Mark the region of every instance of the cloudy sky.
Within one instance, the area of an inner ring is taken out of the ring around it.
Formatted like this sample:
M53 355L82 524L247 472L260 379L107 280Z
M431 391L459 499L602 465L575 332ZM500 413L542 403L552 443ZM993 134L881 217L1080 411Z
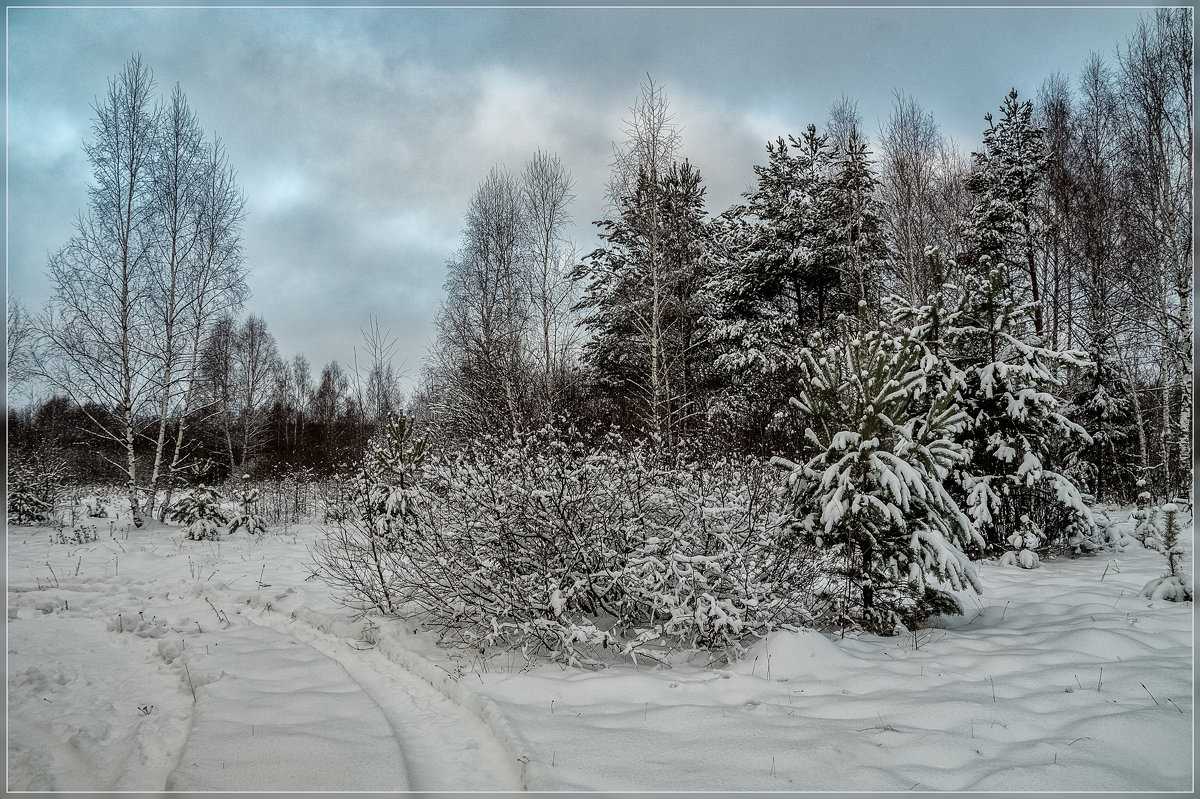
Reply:
M599 217L612 146L647 74L664 87L683 137L683 153L702 170L714 214L733 204L750 183L767 141L818 123L843 95L857 102L869 134L887 119L895 89L915 97L965 151L977 147L987 111L997 109L1010 87L1032 98L1048 74L1077 74L1091 51L1110 56L1145 12L1128 8L1023 9L779 8L774 9L250 8L9 8L7 23L7 261L9 293L35 309L48 298L43 273L48 253L66 243L75 215L85 207L89 170L81 149L91 125L91 104L134 52L152 68L161 94L180 84L206 132L223 140L248 200L244 242L253 295L247 310L264 316L285 358L303 352L316 370L333 358L348 364L371 314L400 341L398 352L410 380L417 379L441 296L446 261L458 244L468 199L493 164L518 171L537 148L556 152L574 177L573 238L582 250L594 243L591 221Z

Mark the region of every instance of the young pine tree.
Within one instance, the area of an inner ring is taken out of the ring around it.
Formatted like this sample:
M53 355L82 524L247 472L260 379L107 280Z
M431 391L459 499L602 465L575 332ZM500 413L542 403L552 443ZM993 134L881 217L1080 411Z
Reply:
M224 498L218 489L201 483L173 506L169 515L172 521L180 522L186 525L185 535L191 540L214 540L219 538L219 527L226 524L228 520L225 512L220 505Z
M414 504L417 497L417 485L425 459L425 440L417 436L411 422L402 412L389 419L382 433L370 441L355 479L351 495L328 515L335 523L313 549L320 578L329 585L342 591L341 601L352 607L364 610L374 609L387 614L398 613L404 601L403 583L408 565L405 543L420 533Z
M266 522L256 508L260 498L259 490L249 485L249 474L244 474L243 483L238 495L238 512L233 518L229 526L229 531L232 535L237 529L243 529L250 534L260 534L266 532Z
M957 603L943 588L980 590L980 585L963 548L983 544L970 521L943 486L952 468L961 465L966 457L956 437L968 420L954 400L953 387L930 379L936 360L916 340L873 330L863 336L830 346L817 354L806 348L800 395L791 402L808 420L807 441L812 445L811 456L799 463L777 457L774 462L789 472L787 480L802 534L833 557L841 566L843 625L849 616L874 633L891 634L933 612L958 611Z
M1163 521L1163 532L1161 544L1161 550L1166 558L1169 571L1168 575L1151 581L1143 588L1142 595L1154 599L1161 599L1169 601L1192 601L1194 594L1193 580L1191 575L1183 571L1182 562L1186 554L1186 549L1180 539L1179 509L1174 503L1168 503L1162 507Z

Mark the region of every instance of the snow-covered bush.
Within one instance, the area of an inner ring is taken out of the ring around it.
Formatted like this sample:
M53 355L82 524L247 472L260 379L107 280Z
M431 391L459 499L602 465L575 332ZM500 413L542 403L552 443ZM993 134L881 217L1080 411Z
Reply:
M787 528L787 515L764 472L744 463L725 462L699 467L678 462L645 444L628 445L611 438L602 447L588 448L547 431L503 445L495 442L442 464L435 474L436 493L443 501L429 503L428 541L449 557L428 557L419 566L418 600L431 616L456 627L454 636L465 643L518 646L529 655L541 651L575 664L597 662L604 648L635 655L675 648L712 648L736 658L746 640L766 633L775 625L802 621L811 564L794 546Z
M983 541L943 485L952 467L966 458L954 437L968 421L954 401L954 387L929 380L936 359L916 341L877 330L817 352L803 350L805 368L798 397L791 401L810 424L805 436L812 447L805 461L774 460L788 471L787 479L802 536L834 555L843 573L843 623L858 623L875 632L888 635L902 630L906 622L957 606L943 588L981 590L974 570L962 549Z
M219 538L219 527L227 523L227 516L220 504L225 500L217 489L201 483L173 505L169 513L170 520L184 524L187 538L194 540L207 540Z
M278 466L257 484L260 492L259 511L268 525L279 525L298 524L308 519L317 508L317 493L318 481L312 470L306 467L288 467Z
M1167 559L1169 574L1151 581L1143 588L1142 594L1152 599L1161 599L1171 601L1191 601L1194 595L1192 577L1181 569L1182 561L1187 553L1179 538L1179 509L1173 502L1162 506L1163 524L1161 550Z
M358 511L332 529L318 550L319 572L359 606L417 615L442 632L447 643L473 647L504 646L578 665L599 663L606 655L650 655L674 648L709 648L736 657L746 641L779 625L807 620L806 601L812 600L813 561L789 532L787 511L762 464L729 461L701 466L663 455L647 444L628 445L613 437L598 446L585 446L577 437L547 430L506 440L482 440L466 451L430 460L417 476L403 467L360 496Z
M409 419L401 414L390 419L381 435L371 440L354 478L334 483L335 491L326 495L325 506L326 536L313 550L319 572L324 581L342 592L343 602L361 609L371 609L390 614L399 612L407 574L406 555L400 551L402 544L413 538L418 524L417 506L422 469L425 459L425 441L417 436Z
M352 512L358 497L360 477L358 471L345 466L320 480L317 489L317 502L321 515L321 520L323 524L339 523L345 520L348 512Z
M234 533L240 528L251 534L266 533L267 523L258 512L259 490L249 485L249 475L247 474L242 477L243 482L238 495L238 511L229 523L229 533Z

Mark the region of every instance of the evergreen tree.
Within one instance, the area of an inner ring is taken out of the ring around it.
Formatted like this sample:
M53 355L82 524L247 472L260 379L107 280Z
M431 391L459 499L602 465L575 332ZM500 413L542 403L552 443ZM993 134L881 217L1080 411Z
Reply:
M969 421L956 435L969 460L953 469L955 494L991 550L1001 551L1016 532L1045 531L1050 538L1038 541L1038 549L1050 544L1065 544L1081 550L1094 546L1095 525L1077 486L1059 468L1073 452L1093 442L1086 432L1062 413L1064 403L1053 391L1060 383L1055 370L1088 365L1084 352L1058 351L1025 343L1017 334L1032 311L1031 304L1017 301L1007 284L1003 268L992 265L988 256L982 258L983 275L966 277L962 291L945 281L940 253L930 251L930 269L939 287L921 308L893 296L893 321L909 330L937 359L931 364L943 384L955 386L958 399Z
M686 161L669 166L657 181L641 169L632 195L622 198L618 218L599 222L603 244L576 269L576 279L583 281L583 293L579 308L584 311L583 323L593 337L584 347L584 359L617 411L615 419L662 438L668 445L677 439L687 420L703 409L700 392L703 339L699 330L703 286L707 267L707 227L703 218L704 188L698 171Z
M917 340L876 330L820 351L803 350L804 367L800 395L791 401L811 426L805 433L813 454L800 464L777 456L775 462L789 471L788 483L802 534L831 553L839 564L843 580L840 601L843 617L857 618L870 631L889 635L932 612L957 610L957 602L941 588L980 590L980 585L963 549L984 543L944 485L951 470L965 462L967 456L956 437L969 421L955 402L953 387L934 380L936 360Z
M1091 441L1079 450L1079 467L1081 486L1098 499L1121 501L1134 493L1139 472L1136 443L1136 419L1132 409L1131 392L1135 390L1121 374L1102 373L1098 365L1093 371L1091 384L1075 395L1065 415L1090 433Z
M1143 588L1141 594L1153 600L1160 599L1170 601L1192 601L1194 597L1193 577L1182 569L1182 562L1186 555L1186 548L1179 539L1180 523L1178 518L1179 510L1175 504L1169 503L1162 507L1163 519L1163 538L1159 549L1166 557L1169 571L1168 575L1148 582Z
M1044 140L1044 131L1033 121L1033 107L1030 101L1019 102L1015 88L1004 100L998 123L989 112L984 118L989 124L983 135L984 150L973 154L976 169L968 181L968 190L978 198L968 220L967 240L971 242L970 260L978 264L985 255L994 264L1003 268L1006 281L1022 287L1033 303L1030 314L1037 336L1043 335L1042 288L1039 282L1037 255L1043 229L1039 207L1040 186L1046 174L1050 159Z
M266 533L267 523L258 512L256 507L260 498L260 491L248 484L250 475L246 474L242 476L243 483L238 496L238 512L229 523L229 530L231 534L242 528L251 535Z
M61 490L61 481L64 464L36 455L13 454L7 465L7 511L9 523L16 525L30 525L44 523L49 521Z
M186 525L185 533L187 538L193 540L214 540L219 538L219 527L228 523L228 518L221 505L224 499L219 490L201 482L196 488L173 505L169 515L172 520Z
M414 424L401 412L390 416L380 436L372 439L365 454L359 474L361 496L358 506L361 510L361 520L389 549L399 548L407 529L416 522L412 507L414 492L425 458L426 441L416 435Z
M880 279L879 270L888 252L878 212L877 196L879 183L871 168L870 149L854 127L850 132L845 143L832 158L832 174L822 194L822 217L826 222L825 234L820 244L820 260L839 273L850 303L855 307L860 326L877 321L880 307L879 285Z
M716 353L715 367L725 386L716 399L715 415L729 418L731 426L750 426L751 444L761 447L768 432L786 428L787 399L797 379L801 361L798 355L809 333L831 328L838 314L850 308L843 284L854 263L862 264L862 208L866 187L859 167L865 151L858 149L841 185L835 183L834 149L812 124L800 138L790 136L767 144L767 164L754 166L758 185L745 195L746 202L727 211L716 223L714 272L705 290L710 298L710 312L704 323Z
M344 592L340 600L357 609L373 609L389 614L398 612L404 600L401 584L411 580L409 554L420 543L414 539L421 530L416 510L419 494L419 482L425 461L425 439L418 436L410 418L400 413L389 418L383 430L371 440L363 456L349 494L334 500L326 515L335 522L326 532L326 537L315 545L314 556L323 580Z

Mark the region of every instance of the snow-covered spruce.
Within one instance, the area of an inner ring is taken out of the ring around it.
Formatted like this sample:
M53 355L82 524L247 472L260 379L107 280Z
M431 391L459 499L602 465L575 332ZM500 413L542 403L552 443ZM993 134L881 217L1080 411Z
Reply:
M1145 490L1145 480L1138 480L1138 487L1144 489L1137 495L1137 504L1131 516L1135 523L1133 536L1147 548L1161 550L1164 528L1159 510L1153 503L1151 494Z
M247 474L242 477L243 482L238 495L238 511L229 523L229 530L231 534L241 528L250 534L261 534L266 532L267 526L265 519L260 515L257 509L260 498L259 489L250 486L248 482L250 476Z
M228 519L221 505L224 499L219 490L202 483L172 506L169 516L171 520L184 524L186 537L193 540L211 540L219 538L221 526L227 525Z
M950 469L966 458L954 435L967 423L964 413L955 405L953 389L929 381L935 360L918 342L878 331L818 351L804 350L805 371L800 393L792 402L810 423L806 435L815 453L802 463L776 457L775 462L789 472L787 479L802 535L835 554L843 568L842 613L876 633L893 634L931 612L957 608L957 602L941 588L980 590L980 583L963 549L970 544L983 544L970 521L943 486Z
M1009 537L1008 542L1011 549L1000 557L1000 565L1018 565L1023 568L1030 569L1037 568L1041 562L1036 550L1040 548L1045 538L1044 534L1026 514L1021 517L1021 527Z
M7 517L10 524L27 525L43 523L50 520L61 489L61 476L65 466L61 461L52 461L39 455L14 455L7 464Z
M1054 392L1063 370L1087 366L1086 354L1078 351L1057 351L1028 343L1021 337L1034 307L1015 301L1003 270L986 256L980 258L981 275L965 275L962 291L945 279L946 269L936 248L927 253L937 285L933 295L919 307L899 297L891 298L894 323L910 330L936 358L930 365L935 379L945 385L953 385L968 422L954 435L967 457L951 468L951 491L985 540L987 552L1006 552L1010 537L1022 529L1022 515L1044 533L1039 547L1084 553L1103 546L1090 510L1077 486L1063 468L1091 438L1060 411L1064 403Z
M95 496L86 498L83 503L85 514L90 518L108 518L109 514L108 503L105 497Z

